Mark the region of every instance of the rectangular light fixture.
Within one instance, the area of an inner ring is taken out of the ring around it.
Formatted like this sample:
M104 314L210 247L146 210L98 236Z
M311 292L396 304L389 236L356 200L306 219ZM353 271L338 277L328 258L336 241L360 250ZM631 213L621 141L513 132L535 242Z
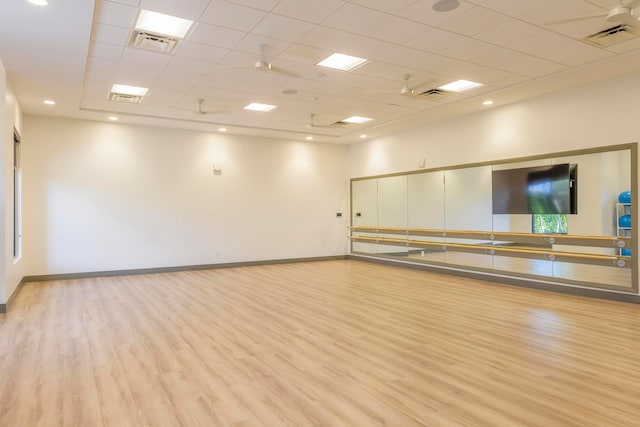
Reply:
M119 84L113 84L111 90L112 93L120 94L124 95L137 96L142 97L146 95L149 89L141 87Z
M355 124L360 124L368 122L374 120L371 118L364 117L358 116L354 116L341 120L341 122L343 122Z
M459 80L452 82L439 87L438 89L454 92L462 92L482 86L483 84L475 82L464 80Z
M153 33L177 37L183 39L193 23L193 21L168 15L141 9L135 28L139 30L148 31Z
M320 62L315 65L346 71L350 71L361 65L369 61L367 59L356 57L338 53L334 53Z
M266 112L272 111L273 109L277 108L277 106L265 104L257 103L251 103L243 108L243 109L248 110Z

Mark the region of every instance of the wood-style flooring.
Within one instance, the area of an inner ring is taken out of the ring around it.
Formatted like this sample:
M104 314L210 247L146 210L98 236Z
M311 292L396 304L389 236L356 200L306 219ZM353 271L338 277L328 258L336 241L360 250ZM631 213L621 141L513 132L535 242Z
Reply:
M161 274L31 283L26 283L7 314L0 315L0 427L65 426L235 426L402 426L540 426L619 427L640 426L640 306L557 294L350 260L342 260Z

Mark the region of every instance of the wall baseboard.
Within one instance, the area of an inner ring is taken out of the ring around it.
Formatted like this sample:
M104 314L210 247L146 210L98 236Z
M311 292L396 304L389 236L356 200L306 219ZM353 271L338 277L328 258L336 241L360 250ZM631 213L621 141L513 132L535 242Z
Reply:
M25 278L23 278L5 304L0 304L0 314L2 313L6 313L8 309L8 308L15 299L19 293L22 287L26 281Z
M114 270L87 272L26 276L22 282L35 282L61 280L67 280L91 278L121 276L164 273L187 271L204 270L227 268L255 266L307 262L335 260L340 260L347 259L349 255L338 255L335 256L281 259L239 262L212 264L194 265L167 267L148 268L140 269Z
M585 297L596 298L628 303L640 304L640 295L571 286L557 284L520 278L494 275L465 270L449 269L441 267L403 262L369 257L350 254L347 258L356 260L392 266L455 276L488 282L539 290L549 291L558 293Z

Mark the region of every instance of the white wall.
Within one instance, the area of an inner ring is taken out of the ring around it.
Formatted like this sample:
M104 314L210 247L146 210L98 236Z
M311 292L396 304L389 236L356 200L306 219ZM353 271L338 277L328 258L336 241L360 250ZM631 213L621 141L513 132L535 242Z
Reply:
M339 145L291 141L77 120L26 116L24 136L24 226L25 232L24 251L29 254L28 275L178 266L261 260L342 255L347 251L348 178L346 172L347 147ZM222 175L213 175L213 163L222 164ZM344 212L341 219L336 218L336 212Z
M24 260L20 258L14 259L13 252L13 219L14 215L13 190L13 132L14 126L20 133L22 128L20 108L14 93L7 81L5 68L0 60L0 304L5 304L12 295L24 276L23 272Z
M640 73L623 78L542 97L503 107L493 107L486 111L416 128L382 138L354 143L349 148L349 176L359 177L416 170L420 159L426 158L426 167L430 168L521 157L526 156L633 142L640 140L637 101L640 97Z

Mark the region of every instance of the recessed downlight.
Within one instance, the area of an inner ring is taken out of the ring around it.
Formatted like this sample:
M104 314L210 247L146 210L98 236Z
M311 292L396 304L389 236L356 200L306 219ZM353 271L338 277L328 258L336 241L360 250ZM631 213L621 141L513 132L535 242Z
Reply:
M494 102L491 100L485 100L483 103L483 105L488 106L493 105Z
M360 124L368 122L374 120L371 118L364 117L358 116L354 116L341 120L341 122L343 122L355 124Z
M217 129L219 130L217 131L222 132L227 132L227 128L223 127L221 127Z
M257 103L252 103L242 108L248 110L254 111L267 112L271 111L276 108L278 107L274 105L273 105Z
M334 53L320 62L315 65L346 71L350 71L362 65L369 61L366 59L338 53Z
M311 136L307 136L305 139L308 141L312 141L314 138Z
M109 116L108 119L110 121L118 121L118 117L114 116Z
M135 28L137 29L180 38L184 38L193 23L193 21L173 16L141 9Z
M367 135L365 134L361 134L360 137L362 139L366 139L367 137Z
M28 2L34 5L41 6L46 6L48 5L48 1L46 0L28 0Z
M478 87L483 86L483 84L471 81L465 80L459 80L452 82L439 87L438 89L454 92L462 92L473 89Z
M57 103L53 100L44 100L43 103L47 105L54 105Z

